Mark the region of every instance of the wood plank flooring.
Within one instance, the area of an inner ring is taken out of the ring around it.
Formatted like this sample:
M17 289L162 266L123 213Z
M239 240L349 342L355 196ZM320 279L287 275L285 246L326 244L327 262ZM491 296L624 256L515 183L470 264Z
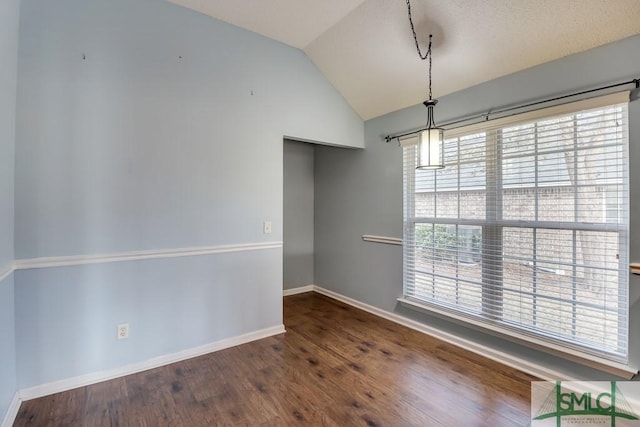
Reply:
M284 317L287 333L141 373L25 402L21 407L14 426L287 426L292 425L361 426L429 426L460 427L483 426L492 427L529 425L530 385L536 378L317 294L308 293L287 297L284 301Z

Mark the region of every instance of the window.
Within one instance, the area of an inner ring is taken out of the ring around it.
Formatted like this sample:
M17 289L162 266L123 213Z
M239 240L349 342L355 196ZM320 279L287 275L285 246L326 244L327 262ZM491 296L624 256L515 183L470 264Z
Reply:
M627 104L617 94L475 125L445 133L445 170L416 170L416 141L403 141L404 164L404 299L413 304L543 346L599 360L626 363L628 334L628 155Z

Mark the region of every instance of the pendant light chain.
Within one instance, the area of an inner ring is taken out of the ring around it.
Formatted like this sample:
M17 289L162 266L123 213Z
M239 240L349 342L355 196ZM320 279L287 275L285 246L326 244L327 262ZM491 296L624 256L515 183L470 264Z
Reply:
M407 9L408 13L408 17L410 24L416 48L419 56L421 60L429 59L428 77L429 85L429 100L432 100L432 34L429 35L429 43L427 52L423 55L421 50L419 44L416 31L413 23L412 16L410 0L406 0Z
M417 145L416 169L441 169L445 167L444 160L444 130L436 126L433 113L434 107L438 101L433 99L432 90L432 34L429 35L429 42L427 52L423 54L419 44L412 16L410 0L406 0L408 17L416 48L421 61L428 59L428 100L422 103L427 109L427 128L420 132Z
M429 100L432 100L432 56L431 52L432 40L432 36L430 33L429 38L429 45L428 49L427 54L429 57L429 70L428 74L429 86Z

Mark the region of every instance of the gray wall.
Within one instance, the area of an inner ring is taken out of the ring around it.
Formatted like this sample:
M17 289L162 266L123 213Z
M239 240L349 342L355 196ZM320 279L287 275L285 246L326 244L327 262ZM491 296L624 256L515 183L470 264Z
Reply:
M19 0L7 0L0 2L0 192L0 276L13 261L14 209L14 166L16 81L18 41ZM14 296L14 279L11 275L0 281L0 422L1 422L17 389L16 376Z
M316 284L371 305L428 323L469 338L477 340L573 375L588 378L604 378L601 373L537 352L431 317L422 315L398 306L396 299L402 295L402 249L398 247L362 242L361 234L374 234L402 238L402 169L401 150L396 143L385 144L381 136L424 126L427 113L421 104L365 122L365 150L340 150L329 147L318 147L316 151L315 272ZM496 108L565 93L598 85L626 80L640 76L640 56L634 54L640 50L640 35L615 43L509 75L441 98L435 112L437 122L441 123ZM637 148L640 143L640 101L630 104L631 208L631 261L640 261L640 240L636 230L640 230L640 167L640 153ZM630 346L632 364L640 366L640 302L640 279L633 275L629 281L632 296ZM433 69L437 74L437 60Z
M16 258L24 258L256 241L265 239L282 240L282 135L333 143L362 144L362 123L355 113L300 51L163 1L65 0L61 1L25 0L22 7L18 93L16 181ZM262 219L274 220L274 235L262 236Z
M14 159L15 137L16 85L18 38L18 29L20 0L7 0L0 4L0 65L0 272L14 257L13 234L14 220Z
M363 145L363 122L301 51L163 1L151 0L23 0L20 21L15 174L15 257L19 259L68 255L78 256L132 251L281 241L283 237L283 137L358 147ZM282 323L282 251L272 249L228 254L18 271L14 274L19 388L121 366ZM115 340L115 324L129 322L132 336L124 342ZM273 234L262 234L262 221L273 221Z
M283 188L283 288L288 289L314 284L314 156L314 145L295 141L285 140L283 148L284 165Z

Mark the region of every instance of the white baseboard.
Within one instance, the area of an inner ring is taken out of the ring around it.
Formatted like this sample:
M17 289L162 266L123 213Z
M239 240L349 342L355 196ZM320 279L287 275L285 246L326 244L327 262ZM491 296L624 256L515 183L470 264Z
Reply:
M19 390L19 396L22 401L33 399L117 378L177 362L261 339L286 332L283 324L272 327L225 339L201 346L166 355L157 357L140 362L109 370L92 373Z
M161 356L115 369L98 372L53 382L20 390L16 395L13 400L3 422L2 427L11 426L20 406L21 401L33 399L56 393L113 379L177 362L286 332L283 324L234 337L175 353ZM568 381L577 380L566 375L531 362L460 337L407 318L392 312L386 311L316 285L309 285L301 287L282 291L284 296L313 291L367 312L475 353L534 376L543 380L552 381L560 379Z
M575 381L576 379L559 372L492 348L457 336L441 330L407 318L403 316L375 307L321 287L314 284L313 290L318 293L386 319L464 349L534 376L542 380L553 381L560 380L571 381Z
M314 285L308 285L304 286L290 289L287 289L283 290L283 296L287 296L310 292L314 291Z
M19 392L16 392L11 402L1 425L3 427L11 427L14 423L20 407L22 401L20 397Z

